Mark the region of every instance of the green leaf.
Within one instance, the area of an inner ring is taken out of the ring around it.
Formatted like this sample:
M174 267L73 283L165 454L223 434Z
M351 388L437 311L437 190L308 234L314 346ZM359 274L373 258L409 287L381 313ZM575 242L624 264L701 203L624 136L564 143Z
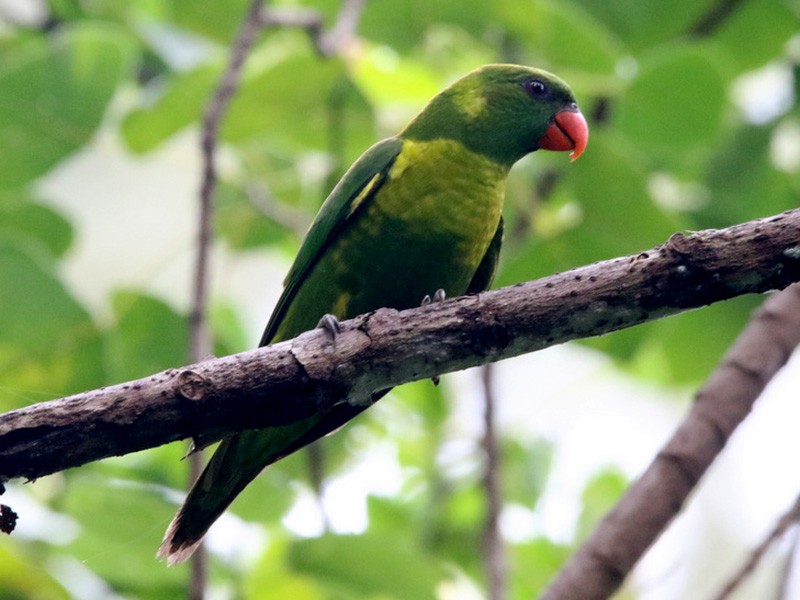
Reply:
M565 563L572 551L569 547L558 544L545 538L538 538L525 544L514 545L509 548L511 583L512 592L511 597L521 599L535 598L539 596L546 586Z
M698 48L688 46L674 48L660 52L640 62L640 71L625 94L620 98L613 116L613 123L638 146L656 154L680 153L713 140L719 131L726 102L726 92L723 75L711 53Z
M635 367L637 372L661 383L673 385L695 385L705 380L718 363L728 348L748 321L753 310L763 302L764 296L752 295L716 303L699 310L684 313L647 325L650 335L636 359Z
M124 119L121 126L124 138L132 152L143 153L152 150L174 134L200 119L201 112L220 76L220 68L216 66L205 66L194 70L174 76L168 83L154 81L153 86L163 86L160 97L151 105L131 111Z
M705 182L710 193L709 202L696 213L699 227L723 227L780 212L797 206L797 196L786 173L775 168L770 157L770 148L774 131L772 126L743 125L726 133L715 154L708 163L705 170Z
M594 476L587 484L582 494L582 508L578 524L577 541L579 542L585 539L603 517L613 508L628 486L628 480L622 473L615 469L607 469Z
M373 496L368 496L367 501L370 533L381 535L397 535L404 531L403 536L407 537L413 529L416 512L411 503L402 499Z
M338 60L324 60L308 53L290 56L246 80L231 104L231 108L223 126L224 140L237 143L259 137L267 137L273 143L291 151L305 151L310 150L327 151L344 162L345 167L375 141L375 135L371 108L349 78L344 63Z
M231 304L214 303L211 308L210 318L213 328L215 345L214 352L215 356L225 356L247 350L252 348L252 342L251 337L245 329L239 319L240 315Z
M504 501L517 502L525 506L534 507L538 501L546 486L552 463L554 448L552 443L543 439L533 440L525 444L509 439L505 439L502 448L502 474Z
M768 2L748 2L740 3L737 8L721 25L719 29L714 35L714 40L722 45L727 56L737 61L740 70L754 69L763 65L781 55L784 47L789 39L797 34L799 22L796 2L794 12L784 3L777 1Z
M226 44L230 43L243 20L250 2L249 0L216 0L212 2L196 2L181 0L171 0L167 3L171 8L171 15L174 23L180 27L209 37Z
M440 0L436 2L428 2L424 0L411 0L404 2L398 2L391 0L372 0L367 3L360 22L359 31L366 39L391 46L401 51L406 51L423 41L430 27L445 24L455 25L479 37L492 20L492 3L476 0Z
M121 79L128 69L134 54L134 47L124 31L108 25L85 24L65 29L46 44L27 46L16 53L8 53L0 70L0 189L16 187L43 174L64 158L86 144L98 126Z
M394 389L392 393L416 415L421 416L425 421L424 425L426 430L437 429L442 427L449 414L448 403L443 392L443 388L432 384L430 380L425 380L406 384Z
M123 381L143 377L170 367L175 367L185 364L187 355L187 327L186 318L161 301L136 292L115 292L112 303L116 325L107 335L107 361L112 381Z
M5 389L0 405L7 410L20 405L94 388L104 384L101 340L92 319L69 293L55 276L50 265L44 263L15 246L0 241L0 281L14 283L0 286L0 378ZM18 392L18 398L11 397L8 391ZM32 392L42 396L31 397Z
M263 51L272 50L271 56L261 61L253 61L233 99L222 124L222 139L240 145L247 145L265 138L273 148L280 148L282 153L313 150L330 152L346 166L375 141L372 109L350 80L342 62L331 59L322 59L299 47L294 55L270 42ZM217 65L202 67L190 72L174 76L154 103L133 111L126 116L122 128L127 143L136 153L149 151L185 127L198 121L221 75L220 69ZM153 86L164 85L155 81ZM297 45L290 39L291 46Z
M569 3L546 0L540 0L534 3L506 1L501 4L504 24L532 56L531 63L556 71L574 85L579 72L591 73L595 76L602 73L608 75L613 74L622 52L621 46L615 37L596 20L592 18L579 7Z
M216 205L215 220L215 229L222 239L226 240L233 249L245 249L268 245L273 245L287 240L290 236L290 232L283 226L267 215L264 211L258 210L242 190L231 184L222 182L217 188L215 198ZM274 199L276 206L280 201Z
M161 485L174 489L176 494L181 494L185 492L188 465L182 459L187 455L188 443L173 443L121 456L109 457L84 468L109 480L116 479L147 485ZM173 504L173 508L177 511L177 506Z
M444 77L426 61L413 56L398 55L391 49L385 46L368 47L354 60L351 68L354 79L359 88L376 108L386 132L393 135L405 126L433 96L437 94L453 77L452 73Z
M70 0L48 0L47 4L49 10L55 18L64 21L72 20L83 16L84 14L83 6Z
M245 520L267 524L276 524L287 512L296 498L296 488L292 482L303 478L308 472L308 455L302 451L280 460L277 464L272 465L258 477L252 481L236 499L232 505L230 510Z
M68 600L72 597L43 567L38 557L26 556L21 545L12 543L8 543L4 542L0 549L0 595L5 600L22 600L26 599L45 600Z
M475 481L477 474L455 481L447 477L441 477L432 483L428 492L428 505L423 507L422 518L419 522L419 528L430 551L458 565L468 573L479 575L481 567L481 558L476 549L480 547L481 539L481 526L486 514L486 500L483 488Z
M595 0L577 0L583 7L611 29L627 44L637 50L656 46L688 32L713 3L715 0L661 0L657 2L642 2L638 0L616 0L612 2L599 2Z
M358 536L328 536L294 542L291 546L288 557L291 567L299 573L312 576L323 584L333 595L351 598L391 598L402 599L413 598L417 600L436 599L436 586L447 578L446 570L419 549L409 545L402 538L366 534Z
M74 557L124 595L138 595L149 598L164 599L179 597L182 592L187 567L183 566L172 569L159 565L154 556L163 535L163 527L175 507L164 500L160 492L144 485L132 481L100 479L81 474L70 478L62 505L63 511L78 521L81 529L77 538L69 544L68 550Z
M628 365L637 355L642 345L651 333L648 323L640 326L631 327L608 334L581 340L581 344L605 353L617 361L621 365Z
M73 239L72 226L61 215L49 208L34 202L27 193L19 190L0 193L0 239L8 239L24 245L30 242L45 250L54 257L61 257L70 246Z
M323 588L313 577L292 572L287 566L287 554L290 549L290 542L277 534L272 538L268 547L255 567L250 569L244 582L244 597L248 600L330 600L331 596L325 593Z

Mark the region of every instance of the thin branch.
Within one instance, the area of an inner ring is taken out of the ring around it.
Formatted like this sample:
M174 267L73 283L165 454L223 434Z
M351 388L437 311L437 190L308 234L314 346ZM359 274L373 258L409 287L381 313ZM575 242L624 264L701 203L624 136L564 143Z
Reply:
M233 46L229 63L206 109L202 123L201 150L203 163L200 196L200 210L198 239L194 286L190 316L190 354L193 361L198 361L209 354L211 347L205 321L208 297L208 257L210 244L213 207L212 200L217 180L215 154L221 121L233 95L238 87L245 58L261 27L260 13L262 8L263 0L254 0L251 4Z
M201 137L201 149L203 165L199 204L198 236L191 309L189 316L189 339L188 358L190 362L198 362L213 352L207 320L207 312L209 280L209 259L212 231L213 209L213 196L216 185L215 154L220 125L231 99L237 88L241 77L242 67L257 34L261 28L260 17L263 0L253 0L234 41L229 62L204 114ZM206 554L202 545L192 555L189 588L189 600L202 600L205 596L206 572ZM203 468L203 456L195 453L189 460L189 486L198 478Z
M486 518L483 534L483 553L488 582L489 600L502 600L506 595L506 557L499 524L502 505L502 493L500 477L501 452L497 434L495 411L497 402L493 391L493 364L486 364L481 369L484 403L484 430L482 444L485 461L483 481L486 499Z
M365 5L365 0L345 0L342 5L336 22L329 32L320 41L319 45L324 55L329 56L340 53L355 36L357 26Z
M323 444L318 443L319 439L316 443L312 443L304 449L306 456L308 472L311 487L314 493L314 497L322 522L322 528L324 533L329 533L332 529L331 521L323 500L325 472L325 449Z
M324 26L322 16L318 10L302 7L279 7L265 10L262 15L261 21L264 27L298 28L306 30L308 34L316 44L316 40L320 39Z
M632 485L613 510L603 520L542 595L539 600L601 600L611 596L644 553L677 514L703 474L721 451L736 428L750 412L755 401L771 378L786 362L794 349L800 342L800 285L796 284L768 299L754 316L696 397L695 404L678 429L638 481Z
M261 21L265 27L297 27L306 31L318 53L324 57L332 57L338 55L354 37L356 28L365 4L365 0L344 0L335 24L326 33L322 15L319 11L302 7L282 7L270 9L264 12Z
M333 342L319 329L275 345L156 374L150 377L24 408L0 416L0 482L15 477L34 478L105 457L124 454L192 436L203 445L242 429L286 425L328 409L345 398L354 403L370 403L373 393L396 385L523 354L574 339L599 335L741 295L783 288L800 279L800 208L722 230L706 230L689 236L673 235L665 244L638 255L609 260L531 282L402 311L383 309L344 322L342 331Z
M728 600L738 587L755 569L772 544L779 540L790 528L800 522L800 495L798 495L793 505L778 521L773 529L757 548L754 549L748 559L715 598L714 600Z

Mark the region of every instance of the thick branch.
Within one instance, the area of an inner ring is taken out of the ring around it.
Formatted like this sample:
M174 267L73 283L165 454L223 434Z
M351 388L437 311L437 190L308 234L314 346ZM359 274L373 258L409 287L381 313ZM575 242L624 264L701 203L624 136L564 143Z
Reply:
M32 406L0 415L0 481L20 477L34 478L108 456L124 454L192 436L204 445L234 430L288 424L343 400L367 403L376 390L530 352L570 340L602 334L737 296L783 288L800 279L800 208L726 229L673 235L665 244L636 256L613 259L535 281L404 311L381 309L346 322L334 342L322 331L308 332L284 343L162 372L146 378Z
M785 364L800 340L800 285L793 285L770 299L759 309L696 397L695 403L681 425L640 478L629 489L613 510L605 517L540 598L540 600L604 600L613 594L642 555L676 515L709 466L721 451L736 428L750 412L755 401L776 372Z

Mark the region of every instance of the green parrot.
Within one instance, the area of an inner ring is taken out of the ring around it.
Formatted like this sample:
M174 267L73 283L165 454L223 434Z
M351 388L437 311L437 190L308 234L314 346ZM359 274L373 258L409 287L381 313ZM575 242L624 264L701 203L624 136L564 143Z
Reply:
M515 64L486 65L469 73L438 94L398 135L376 143L351 166L329 195L312 224L286 278L284 290L262 336L260 346L286 340L324 323L335 330L336 319L348 319L381 307L404 309L418 306L427 294L454 296L487 290L496 268L503 233L502 211L506 178L514 162L537 149L569 151L573 160L578 158L588 143L588 128L570 88L561 79L544 71ZM240 432L222 441L167 530L157 555L172 564L188 559L212 524L235 498L265 467L342 426L367 407L344 400L333 408L287 426Z

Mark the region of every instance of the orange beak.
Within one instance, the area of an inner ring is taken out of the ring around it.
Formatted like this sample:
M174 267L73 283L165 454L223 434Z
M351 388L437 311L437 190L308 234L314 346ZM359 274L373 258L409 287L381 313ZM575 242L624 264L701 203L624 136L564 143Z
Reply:
M587 123L581 112L576 110L562 110L554 116L553 121L538 142L538 148L555 151L564 151L571 150L570 157L573 162L583 153L588 143L589 131Z

